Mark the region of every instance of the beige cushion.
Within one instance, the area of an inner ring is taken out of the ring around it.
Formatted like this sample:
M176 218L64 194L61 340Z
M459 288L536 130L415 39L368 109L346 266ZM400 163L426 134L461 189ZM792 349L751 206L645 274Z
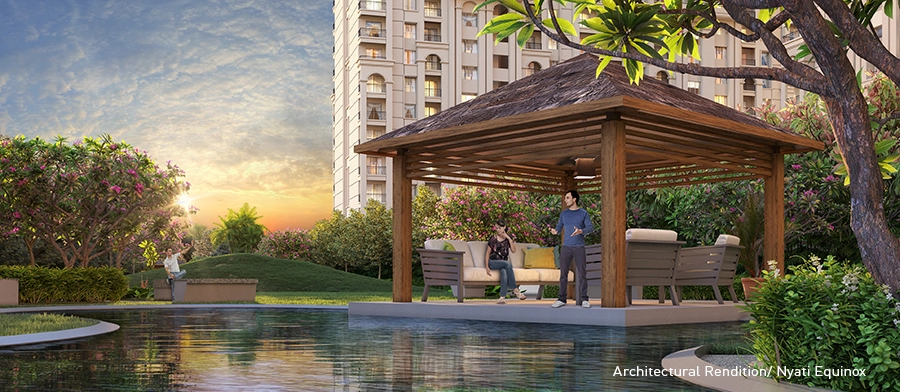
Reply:
M553 248L547 247L543 247L539 248L527 249L524 251L525 257L524 264L524 268L528 269L539 268L553 269L555 266Z
M485 264L485 254L487 250L487 241L469 241L467 244L472 253L473 266L476 267L484 268Z
M464 277L464 281L475 282L495 282L499 283L499 271L491 271L491 276L488 276L484 268L484 267L477 268L473 267L465 268L463 272Z
M439 250L443 249L445 242L444 240L434 239L429 239L431 240L426 240L424 246L425 249L435 250Z
M446 240L446 242L450 244L458 251L465 252L463 258L463 267L470 267L474 266L473 263L472 257L467 244L465 241L457 240Z
M514 274L517 282L536 282L540 281L540 273L536 270L527 269L519 268L514 268Z
M740 246L740 238L736 236L724 234L721 234L717 239L715 245L727 245Z
M533 243L515 243L516 247L516 252L510 252L509 256L509 260L514 268L524 268L524 264L525 252L526 249L537 248L540 246Z
M553 268L555 269L537 269L531 270L540 274L540 282L559 282L560 274L560 270ZM574 273L571 271L568 272L567 281L570 282L574 282Z
M634 228L626 230L626 241L631 240L641 240L664 241L677 241L677 232L670 230L650 229Z

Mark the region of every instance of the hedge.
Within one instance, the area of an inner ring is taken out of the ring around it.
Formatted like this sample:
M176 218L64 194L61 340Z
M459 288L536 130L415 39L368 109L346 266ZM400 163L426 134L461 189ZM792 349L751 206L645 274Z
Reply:
M0 279L18 279L19 287L19 303L101 302L118 301L125 295L128 289L128 282L123 273L120 269L109 267L63 269L55 268L21 266L0 266Z

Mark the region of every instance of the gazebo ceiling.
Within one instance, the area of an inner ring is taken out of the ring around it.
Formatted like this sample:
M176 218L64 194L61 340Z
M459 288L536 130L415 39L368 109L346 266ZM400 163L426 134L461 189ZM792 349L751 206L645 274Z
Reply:
M600 173L601 128L615 123L625 125L627 189L636 189L766 177L772 175L772 155L822 150L822 143L772 126L756 118L651 78L644 78L639 86L631 84L621 66L613 63L595 78L598 58L588 53L554 66L355 147L357 153L378 156L405 155L407 177L416 180L495 187L547 193L562 193L574 170L575 158L595 158ZM583 192L599 192L600 177L592 180L576 180L576 187Z

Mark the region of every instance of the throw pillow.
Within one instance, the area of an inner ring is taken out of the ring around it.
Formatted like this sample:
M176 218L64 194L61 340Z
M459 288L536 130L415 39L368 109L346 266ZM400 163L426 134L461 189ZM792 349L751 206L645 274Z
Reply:
M447 242L445 242L443 247L442 249L446 251L456 251L456 250L451 243Z
M539 268L545 268L550 269L554 268L554 259L553 248L547 247L528 249L524 251L524 268L528 269Z

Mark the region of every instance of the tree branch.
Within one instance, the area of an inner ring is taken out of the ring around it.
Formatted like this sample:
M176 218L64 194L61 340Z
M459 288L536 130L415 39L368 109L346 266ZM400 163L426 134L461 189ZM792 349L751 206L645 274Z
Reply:
M572 48L593 54L633 60L657 66L664 69L676 72L693 75L736 79L749 77L779 81L820 95L828 92L823 89L824 78L813 69L791 60L783 46L770 51L777 60L781 61L780 57L784 57L788 61L794 63L794 68L805 72L792 72L795 70L769 67L707 67L697 64L674 63L661 59L657 59L633 52L612 51L584 45L564 40L541 24L541 22L535 15L529 0L523 0L527 15L538 29L550 38ZM775 55L779 50L783 51L783 55ZM781 44L770 32L771 38ZM555 14L550 18L557 18Z

